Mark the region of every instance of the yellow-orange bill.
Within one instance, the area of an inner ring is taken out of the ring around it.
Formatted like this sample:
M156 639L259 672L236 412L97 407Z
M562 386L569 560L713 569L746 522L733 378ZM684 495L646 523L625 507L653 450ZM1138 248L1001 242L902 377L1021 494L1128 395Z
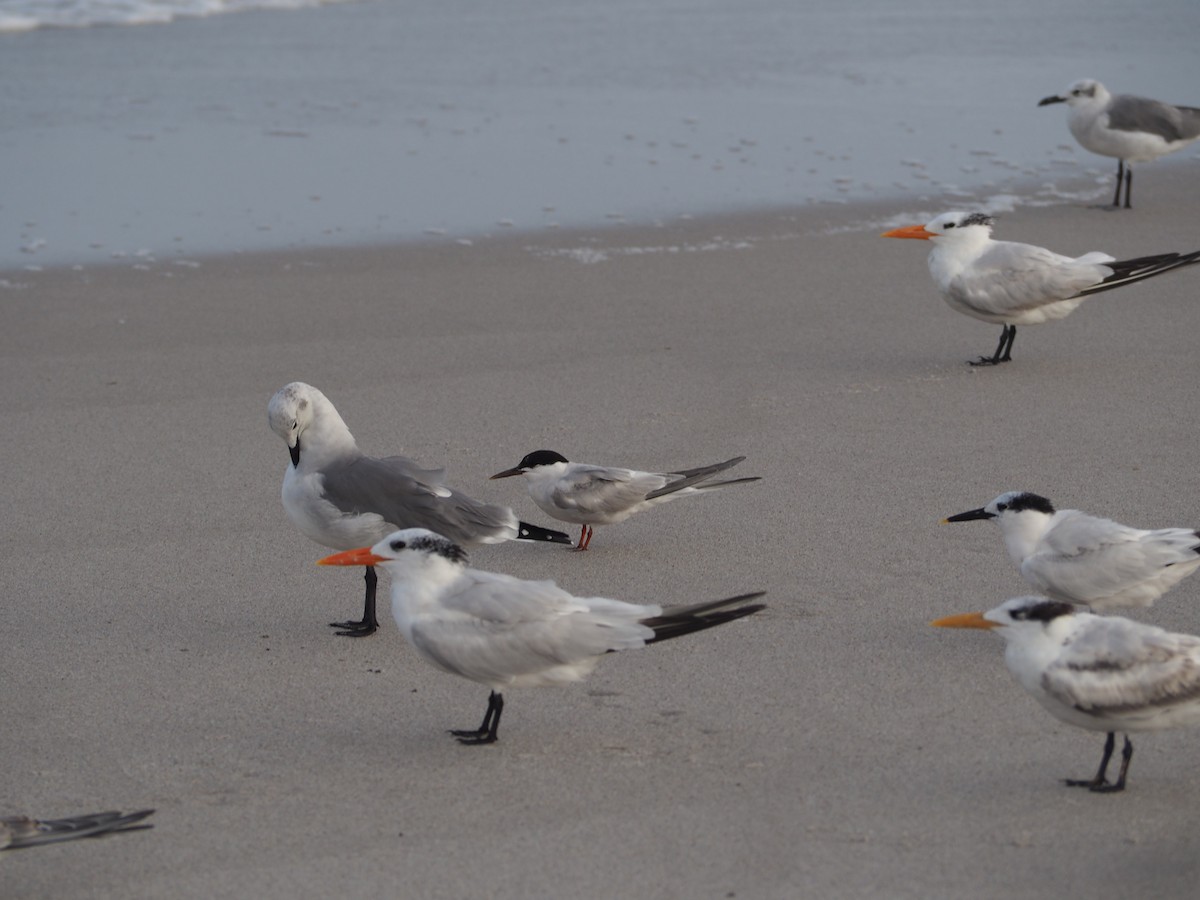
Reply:
M982 612L976 612L949 616L932 621L930 625L934 627L963 628L990 629L996 627L996 623L986 619Z
M929 239L935 235L926 230L924 225L910 225L888 231L880 235L883 237L909 239Z
M372 553L370 547L362 547L337 553L318 560L317 565L350 566L373 566L387 560Z

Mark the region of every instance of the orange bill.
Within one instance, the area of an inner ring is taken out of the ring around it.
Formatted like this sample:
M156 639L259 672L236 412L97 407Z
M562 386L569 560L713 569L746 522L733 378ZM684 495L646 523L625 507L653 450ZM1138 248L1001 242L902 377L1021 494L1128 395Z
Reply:
M950 616L931 621L930 625L934 627L992 629L998 624L986 619L982 612L975 612Z
M883 237L909 239L929 239L935 235L927 230L923 224L906 226L888 231L880 235Z
M389 559L378 556L371 552L371 547L362 547L337 553L318 560L317 565L350 566L374 566Z

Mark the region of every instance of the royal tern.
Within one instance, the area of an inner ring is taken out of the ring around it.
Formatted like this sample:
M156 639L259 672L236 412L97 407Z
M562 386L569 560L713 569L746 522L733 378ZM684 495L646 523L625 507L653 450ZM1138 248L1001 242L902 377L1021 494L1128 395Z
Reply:
M289 520L311 540L342 551L376 541L400 527L428 527L463 543L497 543L514 539L572 544L569 535L521 522L509 507L482 503L446 486L444 470L421 469L413 460L399 456L376 458L363 454L335 407L317 388L295 381L281 388L268 403L269 427L288 444L290 459L282 482L282 502ZM340 635L357 637L372 634L378 627L375 610L376 574L370 565L365 572L366 590L362 620L330 623Z
M465 744L494 743L504 702L502 691L511 688L564 684L584 679L603 655L687 634L747 616L765 607L747 603L763 592L745 594L718 601L668 609L595 597L574 597L551 581L534 581L468 568L466 551L452 541L424 529L399 530L373 546L347 551L319 560L322 565L381 566L391 574L392 611L400 631L420 656L443 670L490 687L491 691L485 716L479 729L450 732Z
M729 485L761 480L758 476L712 482L707 480L743 461L746 457L740 456L713 465L664 473L657 473L571 462L556 451L540 450L528 454L514 467L492 475L492 480L519 475L524 476L529 495L538 507L553 518L582 526L576 550L588 550L593 532L593 526L620 523L635 513L672 499Z
M1071 509L1056 510L1049 500L1037 494L1013 491L999 495L985 506L945 518L946 523L991 519L1000 527L1008 552L1024 578L1035 588L1057 600L1101 610L1117 607L1147 607L1200 567L1200 531L1181 527L1145 531Z
M147 829L154 826L147 824L138 824L153 813L153 808L129 813L113 811L83 815L60 819L39 820L26 816L0 817L0 849L13 849L86 837L93 837L121 831Z
M944 300L955 310L984 321L1004 325L995 354L973 361L971 365L992 365L1009 361L1017 325L1034 325L1066 317L1087 297L1200 261L1200 251L1185 254L1167 253L1121 261L1101 252L1091 252L1076 258L1063 256L1039 246L991 239L993 218L983 213L947 212L922 225L905 226L884 233L882 237L932 240L928 263L931 274Z
M1093 779L1066 780L1066 784L1103 792L1123 791L1133 749L1128 733L1200 724L1200 637L1174 633L1124 618L1076 611L1072 605L1038 596L1016 597L985 613L971 613L938 619L930 624L939 627L991 629L1006 639L1005 663L1018 682L1057 719L1084 729L1108 733L1101 764ZM1110 785L1105 777L1117 731L1125 735L1120 773L1116 782Z
M1069 107L1068 125L1075 139L1086 149L1096 154L1118 158L1119 162L1113 206L1120 206L1122 179L1125 184L1125 208L1131 207L1132 163L1151 161L1180 149L1200 137L1200 109L1173 105L1133 95L1112 95L1099 81L1084 79L1073 83L1064 95L1048 96L1039 101L1039 106L1066 102Z

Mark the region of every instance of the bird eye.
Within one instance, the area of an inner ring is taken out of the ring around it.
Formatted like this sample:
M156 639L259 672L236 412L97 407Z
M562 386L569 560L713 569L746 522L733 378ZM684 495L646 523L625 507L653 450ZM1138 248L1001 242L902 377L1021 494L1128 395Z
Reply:
M398 539L393 541L389 545L392 550L397 552L404 549L407 546L403 540Z
M947 222L949 223L945 223L944 228L947 229L954 228L956 224L957 223L951 222Z
M1008 504L1004 503L998 503L997 506L997 512L1003 512L1008 508Z

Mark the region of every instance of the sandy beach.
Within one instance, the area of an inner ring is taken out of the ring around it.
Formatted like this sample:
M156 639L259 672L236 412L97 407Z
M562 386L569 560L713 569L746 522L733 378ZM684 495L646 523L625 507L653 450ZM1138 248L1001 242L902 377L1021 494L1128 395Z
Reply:
M1112 797L1068 790L1058 780L1093 772L1103 740L1053 721L1009 677L996 636L935 631L928 620L1028 592L990 525L938 526L938 521L1016 487L1141 527L1200 524L1195 473L1198 272L1185 271L1093 299L1063 323L1021 330L1011 365L975 371L964 360L993 350L999 329L954 313L934 293L921 244L877 238L906 206L881 204L691 221L654 229L598 228L453 243L210 257L190 262L0 272L0 333L6 474L0 802L4 811L55 817L98 809L156 807L152 831L4 854L0 861L3 894L33 897L869 897L1191 896L1198 873L1194 731L1139 736L1129 791ZM486 479L541 446L588 461L670 469L746 454L739 472L765 482L673 504L598 533L586 555L550 546L492 546L472 552L476 566L555 581L575 592L670 604L766 589L768 611L710 633L606 659L590 680L571 689L512 692L499 745L458 747L444 731L477 723L487 690L439 673L408 652L390 620L364 641L333 637L326 623L359 611L360 576L313 565L324 552L289 526L278 498L287 452L266 426L266 402L278 387L299 378L323 389L367 450L447 466L452 484L548 525L517 484ZM996 234L1074 254L1099 248L1123 257L1200 246L1195 161L1141 168L1136 210L1115 214L1079 204L1017 210L1000 218ZM1200 634L1200 583L1188 581L1139 619Z

